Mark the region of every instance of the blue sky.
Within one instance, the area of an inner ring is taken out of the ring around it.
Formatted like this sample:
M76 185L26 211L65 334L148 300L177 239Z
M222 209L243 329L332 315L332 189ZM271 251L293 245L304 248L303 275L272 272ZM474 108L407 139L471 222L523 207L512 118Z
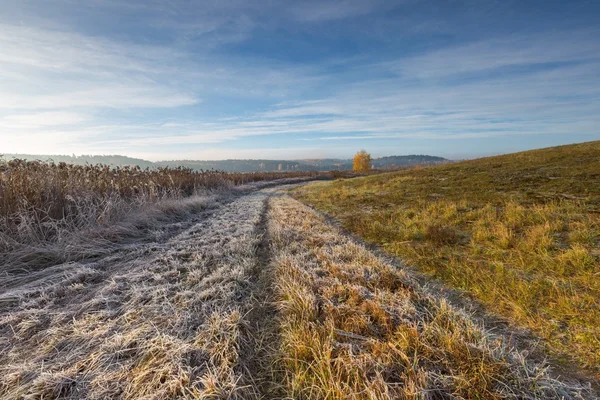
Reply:
M376 156L417 153L463 158L600 139L600 1L509 0L372 1L171 0L122 1L118 0L0 0L0 153L71 154L119 154L155 160L180 159L350 157L362 147Z

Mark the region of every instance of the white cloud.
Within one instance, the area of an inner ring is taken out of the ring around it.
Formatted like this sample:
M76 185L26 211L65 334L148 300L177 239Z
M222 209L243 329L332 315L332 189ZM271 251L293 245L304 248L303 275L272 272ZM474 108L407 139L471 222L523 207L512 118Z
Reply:
M88 120L88 116L86 115L73 112L59 111L54 112L45 112L30 114L13 114L2 117L0 117L0 128L11 129L28 129L46 127L70 125L76 125Z
M309 133L316 144L319 138L339 142L351 140L413 138L452 139L576 132L595 136L600 125L600 89L596 79L600 71L600 46L594 39L598 32L556 32L549 35L516 35L430 51L418 56L368 60L360 56L308 64L294 64L255 57L225 56L214 49L226 43L244 41L256 27L267 29L252 17L261 13L261 3L206 1L206 7L192 14L185 2L122 3L105 0L88 3L85 7L117 8L122 12L147 14L149 7L155 17L142 21L157 29L178 30L168 45L145 45L83 34L58 26L47 28L0 23L0 139L3 152L163 154L154 158L181 158L228 157L256 154L260 150L205 150L211 146L254 136L287 135L292 148ZM277 8L282 16L311 24L370 14L375 5L355 0L336 2L306 2L281 9L271 3L265 8ZM176 108L196 105L206 120L188 111L180 118ZM520 73L502 74L497 71L521 67ZM529 67L547 63L551 68L535 70ZM211 113L211 107L218 103L221 111ZM277 148L276 152L294 152ZM109 116L118 113L118 120Z
M32 67L51 71L55 70L61 73L75 73L96 74L100 76L115 74L121 71L143 73L153 73L157 70L152 64L157 64L164 68L165 60L180 57L177 52L156 46L130 45L120 44L97 37L91 37L67 32L14 25L2 24L0 28L0 63L5 64L13 64L23 67Z
M367 14L378 7L380 11L385 2L372 0L371 1L357 0L337 0L335 1L306 1L293 3L288 12L297 20L311 22L318 22L342 19L360 15Z
M191 95L176 92L167 88L120 85L105 86L99 85L90 85L86 88L76 90L70 89L63 92L31 94L26 95L10 93L0 93L0 109L19 110L75 109L80 108L121 108L144 107L175 107L195 104L200 101Z
M387 63L387 67L409 78L417 78L422 79L446 77L450 75L475 73L488 71L505 67L527 66L546 63L570 63L589 60L600 61L600 42L590 39L600 34L597 30L583 30L572 32L557 32L549 34L521 35L516 34L499 38L478 41L465 45L440 49L406 60L399 60Z
M213 153L205 151L206 146L251 137L271 135L285 135L289 137L290 147L307 141L294 141L298 134L312 134L316 143L320 139L337 142L374 139L460 139L508 136L556 134L568 135L574 133L598 137L597 127L600 123L599 103L600 87L589 84L595 74L596 64L581 64L527 75L507 76L449 86L419 85L408 87L400 80L395 79L361 82L347 87L319 100L293 101L279 104L266 111L234 118L224 118L208 123L192 119L181 119L150 124L106 124L84 130L87 147L106 153L151 154L158 148L165 151L153 159L184 158L181 154L192 154L189 158L219 158L222 153L231 157L246 154L236 150L228 153L222 150ZM60 145L69 152L78 152L76 146ZM68 131L62 130L61 137L68 138ZM83 132L79 129L72 129L73 135ZM253 149L248 149L248 154L256 154ZM344 147L336 144L335 149Z
M184 57L168 49L146 46L119 44L102 39L65 32L0 24L0 109L45 110L60 110L67 111L78 108L172 107L194 104L199 101L196 97L177 85L168 86L158 82L160 77L177 71L169 65Z

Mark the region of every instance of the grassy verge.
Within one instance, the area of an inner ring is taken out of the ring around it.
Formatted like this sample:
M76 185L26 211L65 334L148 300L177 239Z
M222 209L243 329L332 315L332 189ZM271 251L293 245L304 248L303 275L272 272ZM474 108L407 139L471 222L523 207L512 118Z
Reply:
M551 348L559 355L569 354L600 377L600 141L481 159L442 166L410 170L382 175L310 185L298 189L294 194L300 199L338 218L346 228L405 260L430 275L454 287L466 290L492 310L532 329L546 340Z
M491 336L473 323L469 318L445 302L425 293L405 273L383 262L366 249L343 236L307 207L288 197L272 199L269 227L272 243L272 264L276 274L276 293L280 301L280 317L281 363L289 398L316 399L463 398L467 399L546 398L583 398L584 392L551 379L543 367L527 361L522 354L509 348L501 338Z

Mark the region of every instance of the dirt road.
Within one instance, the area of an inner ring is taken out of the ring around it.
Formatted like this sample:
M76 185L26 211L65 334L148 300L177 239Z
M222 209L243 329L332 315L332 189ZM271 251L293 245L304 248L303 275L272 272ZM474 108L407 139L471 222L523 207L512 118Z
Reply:
M263 350L255 348L264 341L261 335L248 335L248 311L255 307L262 293L256 269L261 263L258 251L264 232L259 228L271 190L264 189L239 196L224 198L208 210L200 209L193 217L197 221L187 228L179 221L166 224L158 234L180 232L165 240L151 241L147 238L135 245L128 245L99 260L58 265L20 277L16 275L4 278L6 285L0 296L0 394L5 398L34 397L110 398L117 397L134 398L146 396L159 399L175 395L191 396L211 392L226 396L236 393L244 397L257 395L255 388L259 386L254 375L262 374L250 357Z

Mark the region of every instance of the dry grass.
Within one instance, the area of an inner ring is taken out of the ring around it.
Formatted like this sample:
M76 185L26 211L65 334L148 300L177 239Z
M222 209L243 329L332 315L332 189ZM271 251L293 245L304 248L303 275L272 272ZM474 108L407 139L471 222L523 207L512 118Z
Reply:
M48 268L43 278L5 293L0 304L0 398L13 399L104 399L111 398L134 399L214 398L248 399L260 397L259 387L271 376L262 372L255 359L257 354L266 354L273 342L268 331L262 331L250 317L250 311L265 300L257 271L259 263L257 249L263 233L255 231L263 209L266 194L259 192L231 200L166 242L153 242L118 252L95 262L68 264L51 274Z
M297 197L340 219L346 228L405 260L410 264L453 287L466 290L490 309L535 332L545 339L557 358L574 359L600 377L600 141L469 161L450 165L417 169L382 175L306 186L297 192Z
M83 253L77 250L85 247L80 238L85 237L84 243L94 242L92 247L110 251L111 243L124 237L137 236L140 232L153 227L144 222L152 219L152 215L163 212L167 214L181 208L173 202L196 195L204 196L208 193L254 182L298 178L315 178L318 174L309 172L275 173L227 173L216 171L194 171L184 168L160 168L152 170L126 167L116 168L102 165L84 166L48 162L16 160L4 161L0 157L0 271L8 268L37 269L66 261L80 260ZM129 226L128 232L112 228L117 224Z
M425 292L405 271L393 268L325 223L322 217L289 197L273 196L265 184L152 203L111 224L78 233L79 240L69 239L65 254L85 254L89 256L43 268L45 258L32 258L24 271L2 264L0 299L0 399L259 399L278 398L317 399L457 398L474 399L594 398L594 394L583 386L550 378L547 368L510 347L506 338L489 335L466 314ZM464 234L442 223L424 231L429 238L443 245L464 245ZM531 231L536 243L547 244L544 232ZM564 262L579 260L583 253L576 249Z
M584 398L593 394L551 379L544 366L528 361L524 354L509 348L502 338L492 336L471 321L469 317L446 303L427 294L404 272L388 265L361 246L344 237L314 212L288 197L272 200L269 229L273 248L273 263L276 273L277 294L280 300L281 362L285 372L286 386L290 399L438 399L453 398L476 399L531 399Z
M218 171L196 171L182 167L174 168L164 167L153 169L142 169L138 167L114 167L103 165L93 165L83 166L71 164L36 161L27 161L18 159L3 161L0 157L0 217L12 217L27 208L43 211L48 218L57 219L70 218L77 210L77 202L94 200L98 197L118 195L123 200L153 199L168 196L190 196L204 189L211 189L254 182L296 177L317 176L315 172L265 173L229 173Z

